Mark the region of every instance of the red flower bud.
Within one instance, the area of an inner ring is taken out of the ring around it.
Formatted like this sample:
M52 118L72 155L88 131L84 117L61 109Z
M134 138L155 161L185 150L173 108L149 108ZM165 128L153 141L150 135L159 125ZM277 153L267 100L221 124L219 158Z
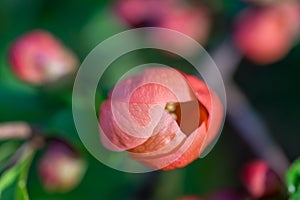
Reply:
M295 36L298 35L300 26L300 11L299 4L295 2L296 3L280 3L259 8L249 8L241 12L237 19L235 26L235 30L233 34L233 38L238 49L249 59L258 64L269 64L278 61L287 55L295 40Z
M155 169L159 169L168 170L185 166L197 158L204 149L215 137L219 130L224 115L222 106L216 94L207 87L205 83L193 76L184 74L170 68L157 68L148 69L138 75L130 77L119 82L111 93L109 98L101 105L100 114L101 139L104 146L113 151L122 151L126 150L130 152L131 157Z
M74 149L74 148L69 145L64 141L60 140L54 140L49 143L45 153L39 161L38 168L39 175L45 189L49 191L58 192L66 192L72 189L78 185L85 171L85 162L81 159L79 155Z
M281 185L278 177L272 169L270 169L270 168L266 162L261 160L256 160L258 161L253 161L249 163L243 168L242 173L242 179L248 191L253 197L258 198L274 195L279 193Z
M9 60L13 70L18 78L28 83L40 85L46 83L53 82L75 71L78 66L78 61L75 55L62 44L61 42L48 32L41 30L36 30L27 33L23 35L14 42L11 47L10 52L10 60Z

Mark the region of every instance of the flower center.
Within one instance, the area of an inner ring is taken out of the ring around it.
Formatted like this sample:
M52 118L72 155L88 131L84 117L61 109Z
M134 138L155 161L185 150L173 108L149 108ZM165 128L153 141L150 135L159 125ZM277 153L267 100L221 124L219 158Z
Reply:
M165 109L176 121L181 130L187 135L191 134L194 130L196 130L202 123L203 122L207 122L208 117L208 113L205 107L197 100L193 101L190 101L181 103L177 102L170 102L166 104Z

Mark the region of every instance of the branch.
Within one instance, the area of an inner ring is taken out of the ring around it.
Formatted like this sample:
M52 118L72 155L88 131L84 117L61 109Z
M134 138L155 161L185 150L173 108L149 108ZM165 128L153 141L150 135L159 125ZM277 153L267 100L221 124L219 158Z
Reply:
M287 169L289 165L289 162L281 148L279 147L271 136L270 132L264 121L251 105L248 100L234 84L227 84L228 114L229 119L240 135L250 146L254 152L260 157L268 162L271 167L283 178Z
M9 123L4 123L0 124L0 140L11 139L25 139L30 137L31 135L32 137L32 130L29 124L28 124L24 122L7 122Z
M231 42L227 40L211 54L221 73L226 87L228 105L227 113L230 121L234 127L238 130L238 134L244 139L258 156L267 161L272 168L282 177L284 177L285 172L289 165L289 161L280 147L276 143L271 136L271 134L262 117L255 110L244 94L239 89L233 81L233 77L242 57L242 55L232 46Z

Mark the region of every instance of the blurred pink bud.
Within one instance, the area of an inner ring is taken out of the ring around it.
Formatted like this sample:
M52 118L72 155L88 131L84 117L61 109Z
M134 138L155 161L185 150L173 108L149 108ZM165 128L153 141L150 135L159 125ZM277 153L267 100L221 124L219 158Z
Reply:
M299 5L296 6L296 3L279 3L273 5L256 8L249 8L241 12L236 21L233 36L234 41L238 49L249 59L258 64L266 65L280 60L286 56L294 43L296 35L299 35L300 21L300 12Z
M284 19L288 30L291 34L291 38L294 39L298 39L300 36L300 2L298 1L294 1L283 3L278 3L277 6L275 6L282 15L286 17Z
M115 10L117 15L128 25L133 27L146 26L155 26L168 11L172 3L172 0L118 0L115 5Z
M281 184L279 179L277 175L275 173L268 165L265 161L261 160L257 160L251 162L246 165L245 166L242 171L242 179L244 183L244 184L248 191L253 197L258 198L269 196L271 196L279 193L281 188Z
M165 28L171 29L182 33L196 40L203 45L205 44L208 38L211 26L211 21L208 9L203 6L192 7L180 5L178 5L171 9L164 18L161 19L159 26ZM170 46L175 44L179 47L189 50L189 46L188 48L183 41L172 40L172 37L169 35L166 35L159 37L162 43L166 40L170 40Z
M101 139L104 146L113 151L122 151L126 150L130 152L131 157L155 169L169 170L185 166L197 158L209 143L214 139L220 128L223 116L223 108L216 94L208 88L206 84L194 76L187 75L170 68L164 68L154 67L144 71L140 74L123 80L116 85L109 98L101 105L100 114Z
M46 190L50 192L66 192L72 189L78 185L82 178L86 168L85 163L80 157L78 153L68 144L64 141L56 139L49 142L45 153L39 161L38 168L39 175L43 185Z
M174 0L118 0L115 8L117 15L127 24L134 27L147 26L152 26L166 28L183 33L199 42L203 45L205 44L208 38L211 26L211 19L209 15L208 9L203 6L199 6L193 7ZM182 41L178 41L178 38L173 38L172 35L158 35L154 33L153 36L154 42L165 42L169 45L174 45L174 48L180 48L186 51L192 51L191 47Z
M10 51L9 60L13 70L18 78L24 81L32 84L41 85L47 83L56 81L61 78L74 72L77 68L79 64L76 56L68 49L57 39L52 35L48 32L43 30L34 30L23 35L16 40L12 45Z
M205 45L209 35L210 30L211 22L208 10L202 6L203 7L191 7L179 5L170 9L167 15L163 18L161 20L158 26L163 28L167 28L181 33L192 38L201 44ZM151 36L152 42L156 44L164 44L169 47L173 49L179 49L187 54L191 54L195 52L194 45L191 45L184 40L180 40L177 35L173 35L165 32L154 32Z

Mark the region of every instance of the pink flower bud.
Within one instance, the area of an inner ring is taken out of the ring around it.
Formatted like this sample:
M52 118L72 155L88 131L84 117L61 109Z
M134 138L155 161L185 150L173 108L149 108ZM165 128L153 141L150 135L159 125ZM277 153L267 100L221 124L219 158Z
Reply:
M161 19L159 26L165 28L171 29L182 33L196 40L203 45L205 44L208 38L210 30L211 22L208 9L203 6L192 7L179 5L169 11L165 17ZM182 41L178 41L174 40L169 42L171 44L178 43L177 45L185 49L185 43ZM166 35L161 38L161 41L168 40L170 37L170 35Z
M253 161L249 163L243 168L242 173L242 179L244 183L244 184L248 191L253 197L258 198L274 195L279 193L281 185L278 177L272 169L270 169L270 168L266 162L261 160L256 160L258 161Z
M187 75L170 68L161 68L157 67L148 69L139 75L133 76L123 80L117 84L107 100L101 105L100 114L101 139L104 146L113 151L129 151L131 157L155 169L159 169L168 170L185 166L197 158L209 143L214 139L220 128L223 116L223 108L216 94L207 87L205 83L193 76Z
M69 145L64 141L55 139L57 140L50 141L47 148L45 153L39 161L38 168L39 175L45 189L51 192L66 192L72 189L78 185L81 180L83 175L85 171L85 163L80 157L78 153Z
M234 41L238 49L249 59L256 63L264 65L272 63L282 59L287 55L293 44L296 35L298 35L300 27L300 13L299 4L295 3L279 3L273 5L257 8L249 8L241 12L237 19L233 36Z
M166 15L170 8L172 3L172 0L162 0L164 1L158 0L120 0L116 2L115 7L115 11L116 13L124 23L130 26L134 27L145 26L149 25L152 26L156 25L161 18L165 15Z
M290 32L292 40L293 39L298 39L300 36L300 2L294 1L295 2L291 1L290 2L282 3L278 3L276 7L278 10L285 18L284 18L286 23L287 29Z
M24 81L32 84L41 85L47 83L56 81L61 78L73 72L77 69L78 65L78 61L75 55L68 49L57 39L52 35L50 33L43 30L34 30L23 35L14 42L11 47L10 52L10 58L9 60L13 70L17 77Z
M168 13L161 19L157 26L163 28L170 29L181 33L192 38L198 42L202 45L205 45L208 38L211 26L211 21L208 10L205 7L201 6L194 7L190 7L186 5L176 5L170 9ZM164 44L169 47L173 49L179 49L187 54L191 54L195 52L194 46L187 43L186 40L180 40L177 35L164 32L156 32L154 31L151 35L151 39L154 44Z
M163 0L165 1L157 0L121 0L117 2L115 9L118 16L127 24L134 27L145 26L152 26L166 28L183 33L199 42L203 45L205 44L208 38L210 30L211 22L208 10L204 6L200 6L192 7L188 5L172 0ZM159 35L154 33L153 38L155 42L166 42L170 45L175 45L174 49L175 48L180 48L191 52L192 48L182 41L178 41L178 38L173 38L172 35Z

